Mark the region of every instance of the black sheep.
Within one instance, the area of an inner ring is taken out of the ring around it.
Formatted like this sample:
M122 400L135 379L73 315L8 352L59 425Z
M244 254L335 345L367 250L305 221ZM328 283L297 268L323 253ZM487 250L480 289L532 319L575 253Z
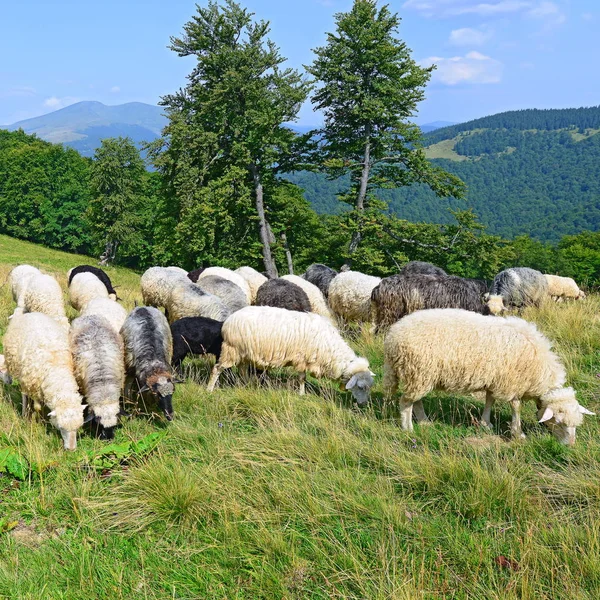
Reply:
M109 277L103 270L97 267L89 265L80 265L70 270L68 274L68 285L70 285L74 276L80 273L87 272L91 273L97 277L105 286L109 295L114 295L115 299L117 299L117 293L113 286Z
M185 317L175 321L171 325L171 329L173 340L173 351L172 364L174 368L181 373L182 362L188 354L200 355L209 354L213 354L218 362L220 355L223 340L221 334L223 322L208 318L202 317Z
M331 268L323 264L316 263L311 265L301 277L318 287L327 299L330 282L338 275L338 272Z
M276 278L263 283L259 288L256 296L255 305L260 306L268 306L303 312L311 312L311 307L309 299L305 291L297 285L284 279Z

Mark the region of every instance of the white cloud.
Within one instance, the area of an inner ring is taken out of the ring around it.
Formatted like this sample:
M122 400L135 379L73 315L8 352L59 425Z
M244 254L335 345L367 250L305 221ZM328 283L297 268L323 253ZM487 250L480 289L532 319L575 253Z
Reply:
M459 29L453 30L452 29L449 40L450 44L457 46L480 46L490 39L493 34L489 31L483 31L478 29L466 28Z
M110 90L111 93L119 93L120 91L120 87L118 86L112 86Z
M45 99L42 106L56 110L63 108L80 100L74 97L69 96L60 98L55 96L50 97Z
M560 25L565 22L566 18L559 7L555 2L547 1L542 1L537 4L526 13L530 17L543 21L546 29Z
M423 66L428 66L432 64L436 64L437 68L433 73L432 79L446 85L469 84L491 84L501 82L503 66L501 62L476 51L472 51L463 56L457 56L448 58L442 57L430 57L419 62Z

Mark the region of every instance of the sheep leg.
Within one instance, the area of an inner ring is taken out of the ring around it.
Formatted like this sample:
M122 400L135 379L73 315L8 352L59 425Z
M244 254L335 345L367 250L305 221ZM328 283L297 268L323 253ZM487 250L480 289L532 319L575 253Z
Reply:
M401 428L406 431L413 431L413 426L412 417L414 400L405 394L400 400L399 405L401 416Z
M300 374L299 379L299 394L301 395L305 395L306 393L306 386L305 388L306 380L306 372L304 372Z
M223 368L219 363L216 363L212 370L210 379L207 387L207 391L212 392L217 384L218 380Z
M482 415L482 425L488 428L492 428L491 419L491 412L495 399L490 391L486 391L486 399L485 404Z
M422 400L418 400L413 403L412 409L414 417L415 417L420 425L424 425L431 424L430 420L425 413L423 405Z
M22 392L21 396L22 402L21 411L22 409L22 417L27 418L30 416L29 405L29 400L26 394Z
M516 439L524 439L525 437L522 431L521 424L520 414L521 402L519 399L514 399L511 401L512 411L511 436Z

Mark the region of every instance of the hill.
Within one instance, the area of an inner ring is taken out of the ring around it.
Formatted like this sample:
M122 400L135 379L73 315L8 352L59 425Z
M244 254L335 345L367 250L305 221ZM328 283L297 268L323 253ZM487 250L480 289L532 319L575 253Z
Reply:
M0 570L0 598L25 598L51 598L205 598L316 599L343 598L404 599L441 597L507 599L598 597L600 592L600 499L598 495L600 420L587 417L574 448L559 447L536 421L534 403L524 403L523 416L527 440L512 443L499 435L507 430L511 410L498 402L493 433L474 426L483 405L474 399L434 393L424 400L425 408L435 424L401 432L396 411L382 399L382 339L356 327L352 335L354 349L369 358L377 380L369 409L356 411L336 384L310 379L307 396L300 397L288 386L296 381L284 369L242 385L233 373L214 394L204 390L212 362L199 359L187 363L187 383L178 386L173 399L176 420L168 424L140 409L123 421L111 446L82 432L76 452L64 453L57 430L39 420L26 421L19 416L20 397L17 385L0 389L0 490L2 498L0 553L8 558ZM598 409L596 374L600 347L599 299L591 295L586 302L555 304L527 313L551 336L568 367L569 383L576 387L582 404ZM57 275L64 289L67 269L93 259L54 251L0 235L0 281L16 263L30 263ZM139 275L125 269L109 268L109 273L128 309L141 302ZM14 306L7 285L0 288L0 335ZM159 433L155 451L145 450L146 436ZM8 472L6 456L14 458Z
M577 233L585 229L596 231L600 226L600 107L574 109L513 111L435 130L423 136L428 156L438 164L463 179L468 187L466 202L439 199L423 186L382 191L380 196L387 201L392 212L407 220L444 223L450 221L449 208L473 208L491 232L510 238L525 232L543 241L556 241L563 235ZM334 194L345 182L330 182L323 175L308 173L294 173L289 178L303 187L307 197L318 211L324 213L342 210Z
M7 128L10 130L23 129L26 133L33 134L49 142L60 143L73 147L86 156L91 156L103 137L129 136L137 142L151 141L157 138L166 123L161 107L135 102L111 106L92 101L84 101L69 106L51 113L16 123Z

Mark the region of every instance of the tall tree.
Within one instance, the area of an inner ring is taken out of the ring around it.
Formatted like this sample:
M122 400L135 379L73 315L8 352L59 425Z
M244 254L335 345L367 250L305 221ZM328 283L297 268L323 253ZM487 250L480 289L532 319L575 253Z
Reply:
M418 182L426 183L440 196L459 196L463 193L460 180L428 162L420 145L421 131L409 119L414 116L417 104L424 98L424 89L434 67L424 68L417 65L405 43L396 37L401 19L385 5L378 9L376 0L355 0L351 12L336 14L336 34L328 33L327 44L315 50L316 60L307 70L317 81L317 89L312 98L314 107L324 112L325 126L318 132L319 152L324 167L332 178L350 173L351 189L339 198L355 207L352 216L352 235L347 254L348 267L361 241L365 227L365 212L370 210L377 214L384 205L375 201L372 193L375 189L403 186Z
M176 195L183 189L200 189L220 178L230 181L229 170L241 170L246 174L243 184L252 190L262 249L264 266L269 275L277 276L277 269L271 250L273 236L268 221L267 192L277 188L277 174L283 169L292 169L297 136L285 123L296 120L299 109L309 93L309 85L296 70L281 67L285 61L275 44L268 39L269 22L253 20L253 15L232 0L226 0L223 6L211 1L207 7L197 7L197 14L184 26L184 34L178 38L172 38L170 48L182 57L195 56L196 64L184 89L161 99L170 121L164 133L162 152L167 154L168 160L161 160L158 152L154 152L158 166L170 182L172 192ZM190 203L190 195L185 198L179 196L178 202Z

